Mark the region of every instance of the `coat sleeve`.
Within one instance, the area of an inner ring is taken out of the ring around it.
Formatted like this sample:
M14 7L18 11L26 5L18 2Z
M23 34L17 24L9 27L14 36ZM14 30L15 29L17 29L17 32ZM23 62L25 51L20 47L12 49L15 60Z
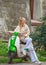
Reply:
M29 36L30 34L30 30L27 24L26 26L26 31L25 36Z
M19 32L19 26L17 26L14 31L15 32Z

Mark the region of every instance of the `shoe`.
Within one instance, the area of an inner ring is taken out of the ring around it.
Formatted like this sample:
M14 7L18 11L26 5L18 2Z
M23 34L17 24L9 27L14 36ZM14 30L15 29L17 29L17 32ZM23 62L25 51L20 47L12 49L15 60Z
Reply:
M40 60L39 62L34 62L37 63L38 65L42 65L41 64Z

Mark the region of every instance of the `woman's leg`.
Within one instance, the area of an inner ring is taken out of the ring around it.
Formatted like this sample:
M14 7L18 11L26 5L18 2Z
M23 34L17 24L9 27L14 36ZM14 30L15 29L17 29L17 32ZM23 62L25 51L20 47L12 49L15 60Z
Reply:
M17 48L17 53L19 57L20 55L20 40L18 36L15 43L15 45Z
M8 64L11 64L15 54L13 52L9 51L8 54L9 55L8 60Z
M29 51L29 55L32 61L33 62L37 61L38 63L39 61L36 54L32 43L32 39L29 37L30 38L26 38L24 41L26 42L25 49L24 47L25 51L27 48Z

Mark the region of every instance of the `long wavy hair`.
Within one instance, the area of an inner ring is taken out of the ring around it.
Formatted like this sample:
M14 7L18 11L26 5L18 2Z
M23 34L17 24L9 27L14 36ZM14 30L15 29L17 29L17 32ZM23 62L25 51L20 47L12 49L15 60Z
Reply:
M21 29L23 26L22 20L25 24L26 23L26 19L24 17L20 17L19 19L19 23L18 24L20 27Z

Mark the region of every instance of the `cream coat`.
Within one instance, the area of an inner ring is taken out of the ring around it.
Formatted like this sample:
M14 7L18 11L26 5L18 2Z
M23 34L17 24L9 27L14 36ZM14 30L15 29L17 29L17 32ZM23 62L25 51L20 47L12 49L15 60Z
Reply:
M19 38L23 41L24 41L26 35L26 37L29 37L30 33L30 32L29 28L27 24L25 24L23 28L22 26L21 30L19 26L18 25L14 31L15 33L15 31L20 33L23 34L25 34Z

